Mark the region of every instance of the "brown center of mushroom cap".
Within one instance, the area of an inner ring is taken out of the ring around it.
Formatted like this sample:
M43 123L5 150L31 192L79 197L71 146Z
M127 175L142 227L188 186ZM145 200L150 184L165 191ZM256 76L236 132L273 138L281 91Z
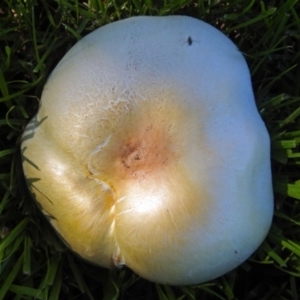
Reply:
M166 130L157 128L152 124L136 133L135 137L129 137L123 140L120 147L117 150L115 167L118 171L118 177L122 180L133 178L137 179L141 181L147 176L156 171L161 171L169 162L175 156L177 151L173 150L170 142L171 139Z

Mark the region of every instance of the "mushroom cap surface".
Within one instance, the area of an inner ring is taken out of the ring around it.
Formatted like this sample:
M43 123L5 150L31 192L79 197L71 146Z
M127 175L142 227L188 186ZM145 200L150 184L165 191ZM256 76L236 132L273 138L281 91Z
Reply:
M27 126L22 139L23 168L30 191L51 223L69 247L83 258L106 268L127 266L144 278L161 283L179 285L194 284L213 279L235 268L249 257L264 240L270 227L273 213L273 198L270 162L270 143L268 133L255 105L248 68L242 55L228 38L212 26L193 18L181 16L162 17L134 17L104 26L83 38L63 57L50 76L44 88L38 113Z

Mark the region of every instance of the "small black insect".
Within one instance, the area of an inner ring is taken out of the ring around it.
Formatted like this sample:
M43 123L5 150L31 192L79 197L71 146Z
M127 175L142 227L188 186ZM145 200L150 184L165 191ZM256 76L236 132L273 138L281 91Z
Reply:
M192 45L193 41L193 39L189 36L187 40L188 45Z

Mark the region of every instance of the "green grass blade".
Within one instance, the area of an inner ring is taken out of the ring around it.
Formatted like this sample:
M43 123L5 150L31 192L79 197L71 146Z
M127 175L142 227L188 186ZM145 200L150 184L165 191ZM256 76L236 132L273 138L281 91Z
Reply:
M23 254L21 254L18 260L15 264L12 270L8 276L0 286L0 298L1 300L4 299L5 296L11 285L19 272L21 271L23 258Z

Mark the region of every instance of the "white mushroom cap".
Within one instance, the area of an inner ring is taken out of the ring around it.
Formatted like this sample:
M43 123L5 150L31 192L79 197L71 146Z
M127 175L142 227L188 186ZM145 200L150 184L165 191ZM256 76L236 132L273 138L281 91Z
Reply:
M263 241L270 227L273 211L273 200L270 163L269 136L256 108L248 69L243 56L226 36L208 24L192 18L180 16L163 17L136 17L106 25L83 38L67 53L52 73L44 89L38 113L28 125L24 134L22 146L24 160L23 167L31 191L54 227L72 249L85 259L108 268L125 265L141 276L156 282L179 285L200 283L217 277L235 268L249 257Z

